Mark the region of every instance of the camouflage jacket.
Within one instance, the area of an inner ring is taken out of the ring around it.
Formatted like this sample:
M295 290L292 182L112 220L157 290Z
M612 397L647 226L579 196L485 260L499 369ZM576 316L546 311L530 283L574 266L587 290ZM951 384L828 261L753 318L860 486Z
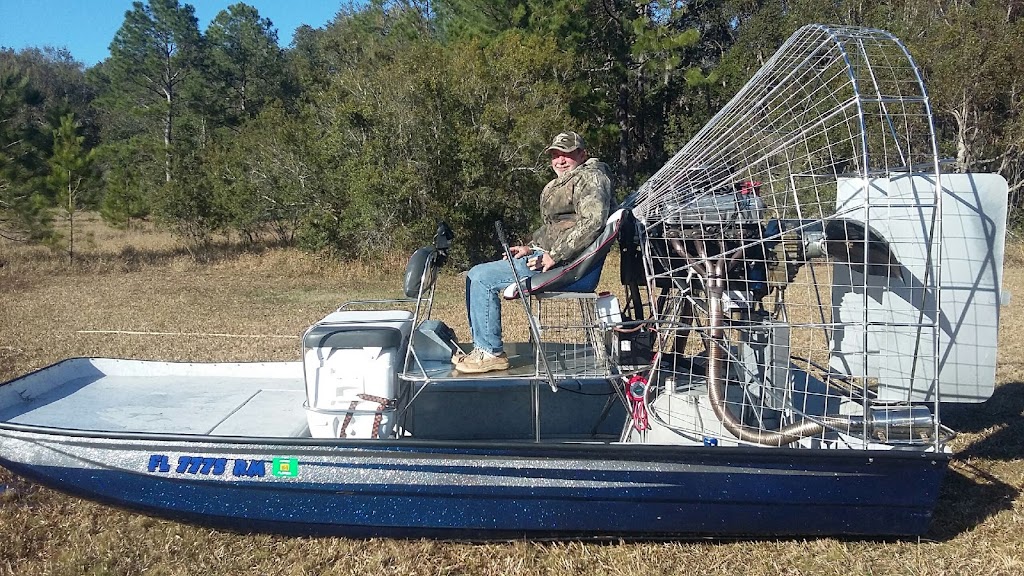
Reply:
M541 193L540 200L542 224L531 236L531 243L545 250L557 264L571 261L596 239L605 225L612 203L612 188L607 165L595 159L589 159L584 163L549 182Z

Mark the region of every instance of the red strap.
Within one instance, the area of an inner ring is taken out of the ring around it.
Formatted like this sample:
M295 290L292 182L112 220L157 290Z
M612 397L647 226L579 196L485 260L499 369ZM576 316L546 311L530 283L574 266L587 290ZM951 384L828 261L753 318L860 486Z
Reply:
M395 401L387 398L365 394L358 394L357 397L363 400L375 402L378 404L375 414L371 435L371 439L377 439L379 436L379 430L383 415L384 410L391 407Z
M647 379L638 374L633 376L628 382L627 387L626 394L631 406L631 415L633 427L638 431L644 431L650 428L647 411L645 403L645 398L648 386Z
M345 436L345 431L347 427L350 423L354 414L354 411L358 405L360 401L352 401L349 408L349 412L347 412L344 420L339 431L339 438Z

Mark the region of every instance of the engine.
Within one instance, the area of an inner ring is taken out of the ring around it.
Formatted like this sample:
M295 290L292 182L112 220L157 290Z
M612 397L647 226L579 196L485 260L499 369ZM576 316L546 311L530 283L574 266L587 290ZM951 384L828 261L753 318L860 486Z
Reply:
M690 267L704 277L709 271L704 268L711 259L724 262L725 291L729 306L748 308L769 294L768 269L777 262L773 252L775 242L765 242L774 232L765 226L766 205L759 192L760 182L747 182L701 194L689 202L680 205L666 204L658 217L660 230L651 235L664 240L655 244L654 260L667 275L678 279L686 275L671 273Z

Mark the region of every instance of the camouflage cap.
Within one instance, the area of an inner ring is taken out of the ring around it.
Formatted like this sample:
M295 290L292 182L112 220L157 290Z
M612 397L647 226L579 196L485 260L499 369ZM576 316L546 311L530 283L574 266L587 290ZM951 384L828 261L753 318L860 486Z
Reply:
M551 145L545 149L545 153L549 152L553 150L557 150L568 153L578 150L585 149L585 141L577 132L567 131L558 134L554 139Z

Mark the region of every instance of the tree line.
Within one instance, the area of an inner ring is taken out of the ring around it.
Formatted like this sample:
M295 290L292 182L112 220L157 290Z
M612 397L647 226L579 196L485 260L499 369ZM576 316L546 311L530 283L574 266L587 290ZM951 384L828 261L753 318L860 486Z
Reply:
M0 236L49 244L72 252L75 212L95 209L112 225L128 225L147 218L171 227L192 250L201 251L215 234L229 232L249 242L274 242L356 258L414 247L430 237L438 219L447 221L459 232L462 261L491 256L493 220L524 231L536 216L537 195L550 174L541 152L552 135L568 127L586 135L591 153L612 165L620 196L642 183L694 134L800 25L819 22L884 28L901 38L917 61L929 89L947 170L1001 172L1016 193L1024 180L1024 58L1024 1L1004 0L373 0L343 7L323 28L300 27L289 47L282 47L273 23L242 2L226 7L201 32L192 6L177 0L136 1L112 40L108 59L87 69L62 48L0 49Z

